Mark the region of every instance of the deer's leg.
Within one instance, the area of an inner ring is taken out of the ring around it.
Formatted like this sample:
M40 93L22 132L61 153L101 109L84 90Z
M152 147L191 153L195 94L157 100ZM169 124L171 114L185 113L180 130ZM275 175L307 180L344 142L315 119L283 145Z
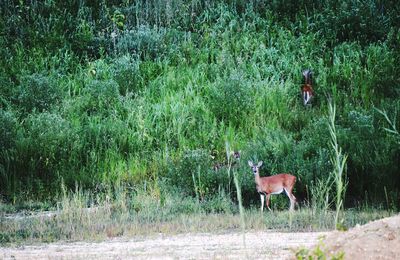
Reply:
M295 209L294 208L296 200L295 196L292 194L292 190L289 190L285 188L286 189L284 189L290 201L290 209L291 211Z
M292 210L293 210L296 204L296 200L297 200L295 196L294 196L292 192L293 188L292 188L290 192L291 198L292 196L292 202L291 200L292 204Z
M308 101L308 93L309 92L305 91L303 93L303 99L304 105L307 105Z
M269 211L272 211L270 207L269 208L270 200L270 195L272 194L266 194L266 201L267 209L268 207Z
M294 204L295 204L293 199L290 199L290 211L293 211L294 209Z
M262 193L258 193L260 194L261 204L261 212L263 212L264 204L264 194Z

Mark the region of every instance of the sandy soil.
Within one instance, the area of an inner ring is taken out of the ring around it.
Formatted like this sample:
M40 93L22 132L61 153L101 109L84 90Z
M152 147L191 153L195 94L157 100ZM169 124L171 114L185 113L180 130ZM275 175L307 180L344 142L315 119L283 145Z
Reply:
M121 238L98 242L53 243L36 246L26 246L15 248L0 248L0 258L7 259L133 259L244 259L289 259L293 256L292 249L300 246L311 247L317 243L319 237L328 234L324 232L302 233L280 233L267 231L263 232L250 231L245 234L245 239L246 247L243 243L243 235L239 233L209 234L201 234L159 235L148 237L125 239Z
M336 253L341 251L345 253L345 259L400 259L400 215L397 216L386 218L380 220L374 221L362 226L357 226L346 232L335 231L328 235L324 240L327 252Z
M323 250L329 254L345 252L345 259L400 259L400 215L392 217L374 221L362 226L357 226L345 232L336 231L332 232L297 233L284 233L268 231L248 231L245 236L245 246L243 242L243 235L239 232L234 232L219 234L191 234L169 235L158 234L153 236L129 238L120 238L99 242L54 243L32 246L26 246L14 248L0 248L0 259L140 259L266 259L294 259L293 250L300 247L311 248L310 253L317 243L321 245ZM322 244L317 242L322 236L324 239Z

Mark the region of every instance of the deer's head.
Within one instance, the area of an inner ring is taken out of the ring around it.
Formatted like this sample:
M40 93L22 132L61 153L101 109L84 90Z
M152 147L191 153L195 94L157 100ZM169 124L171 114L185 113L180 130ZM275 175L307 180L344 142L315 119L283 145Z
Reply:
M262 166L263 162L261 161L259 161L257 165L254 165L252 161L248 161L248 163L252 170L254 175L260 174L259 173L259 168Z
M242 151L233 151L231 152L233 157L233 158L238 160L239 158L240 160L241 152Z
M304 80L304 84L307 84L312 85L312 74L313 74L311 70L309 69L307 69L303 71Z

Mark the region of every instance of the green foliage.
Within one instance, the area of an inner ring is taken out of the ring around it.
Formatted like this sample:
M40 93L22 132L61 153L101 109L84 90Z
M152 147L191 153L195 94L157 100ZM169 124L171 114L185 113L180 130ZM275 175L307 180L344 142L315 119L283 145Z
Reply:
M177 187L188 194L196 195L203 200L216 194L221 187L223 187L227 180L227 175L222 171L214 171L212 168L210 154L204 150L188 150L183 154L177 163L173 164L169 170L168 177L168 182Z
M10 106L10 102L11 98L13 95L13 85L10 79L5 76L0 74L0 108L6 108Z
M336 113L336 108L335 104L329 103L328 105L329 113L328 117L329 125L329 130L331 138L331 142L330 143L332 151L331 159L333 166L333 170L331 174L335 175L334 176L334 180L336 188L335 201L336 212L335 221L335 226L338 230L338 218L340 213L344 207L343 203L346 191L346 173L347 163L346 163L348 156L342 152L342 148L339 146L338 141L335 123Z
M20 84L16 90L15 97L17 103L24 113L29 113L33 111L43 112L50 109L51 106L55 104L62 99L62 91L51 78L40 74L31 74L33 75L24 76L21 80Z
M207 211L229 211L235 198L232 175L226 169L225 142L229 133L231 145L242 152L242 162L248 159L265 161L262 176L289 171L298 177L295 193L298 200L315 204L316 208L326 208L324 197L335 194L323 188L333 167L328 148L330 137L326 118L328 99L335 100L337 107L336 131L338 144L348 156L347 173L349 181L345 205L358 205L363 201L391 204L398 209L399 179L399 149L397 136L400 87L399 68L399 6L392 1L281 1L154 1L91 1L83 3L76 1L4 1L0 3L0 48L0 192L6 201L23 200L28 197L51 199L62 181L69 189L78 183L85 189L122 182L135 188L146 186L148 192L160 195L159 182L167 181L166 191L177 190L208 205ZM235 167L244 205L258 204L253 178L245 164L239 161ZM311 109L303 108L300 97L301 71L310 67L314 73L315 102ZM285 200L276 198L276 208L284 208ZM214 164L224 165L218 172L213 170Z
M392 1L376 1L372 0L364 1L349 0L343 1L335 1L327 0L326 3L321 5L322 11L317 19L317 26L324 36L334 41L344 42L347 41L360 41L364 43L373 42L384 39L392 26L398 25L398 18L394 14L399 11L398 6Z
M226 78L218 80L218 83L210 89L210 106L211 110L219 121L223 121L228 124L230 123L236 126L240 125L242 121L246 116L249 112L254 101L253 100L251 89L249 85L244 78L240 73L235 73Z
M344 43L339 45L334 49L333 66L329 81L335 82L335 91L342 91L349 93L354 103L363 102L366 107L372 102L378 102L378 100L395 95L398 87L396 87L399 83L399 79L395 76L398 69L393 53L384 45L378 45L372 44L364 50L358 43Z
M164 42L166 33L165 29L154 29L147 26L139 26L136 30L132 30L124 32L118 39L116 46L117 51L120 53L131 53L135 54L140 55L145 58L154 59L165 52L166 46Z
M397 108L396 107L394 119L390 119L386 111L384 109L383 111L378 109L376 109L384 118L388 124L390 126L388 127L384 127L384 130L394 136L398 141L399 143L400 139L400 133L396 124L396 116L398 112Z
M13 147L14 147L16 141L17 127L18 129L17 123L17 119L12 111L5 111L2 109L0 109L0 146L1 146L3 150L7 150Z
M105 81L98 80L94 80L89 82L87 86L83 90L83 99L82 103L83 107L81 109L89 115L93 115L105 113L112 113L118 105L119 101L119 86L115 81L111 80L103 80Z
M19 129L18 121L15 115L12 111L5 111L2 109L0 109L0 148L1 146L0 155L0 182L3 189L8 190L12 185L12 174L9 173L13 171L13 166L15 154L15 146L18 141L18 127ZM2 193L0 193L0 204L2 199L1 196Z
M119 86L119 90L121 95L125 95L131 93L137 94L137 92L141 89L142 85L142 79L140 73L140 60L133 57L129 55L116 59L113 65L113 77Z
M337 260L341 260L345 259L345 255L343 251L340 251L333 254L331 252L327 252L327 250L324 245L323 242L320 241L318 245L312 250L307 249L303 248L300 249L295 252L296 258L297 260L310 259L319 259L323 260L328 259Z

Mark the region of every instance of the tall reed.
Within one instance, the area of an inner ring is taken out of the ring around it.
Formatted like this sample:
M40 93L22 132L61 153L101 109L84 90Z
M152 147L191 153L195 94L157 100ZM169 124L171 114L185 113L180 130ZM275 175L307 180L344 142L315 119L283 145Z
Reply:
M338 143L337 137L337 133L335 124L336 108L335 104L330 103L329 101L328 105L329 113L328 117L329 121L329 130L331 138L331 148L333 153L331 159L333 166L334 166L333 171L334 179L336 187L336 208L335 223L335 227L338 228L338 219L340 211L343 209L343 202L346 190L347 182L346 184L345 175L347 156L346 154L343 154L342 150Z
M237 174L236 169L233 169L233 176L234 182L236 189L236 193L239 206L239 211L240 215L242 232L243 244L246 249L246 242L245 233L246 227L244 215L244 209L242 203L242 199L241 188ZM226 150L226 154L228 162L228 173L231 171L234 157L232 151L231 152L229 141L226 140L225 144Z

